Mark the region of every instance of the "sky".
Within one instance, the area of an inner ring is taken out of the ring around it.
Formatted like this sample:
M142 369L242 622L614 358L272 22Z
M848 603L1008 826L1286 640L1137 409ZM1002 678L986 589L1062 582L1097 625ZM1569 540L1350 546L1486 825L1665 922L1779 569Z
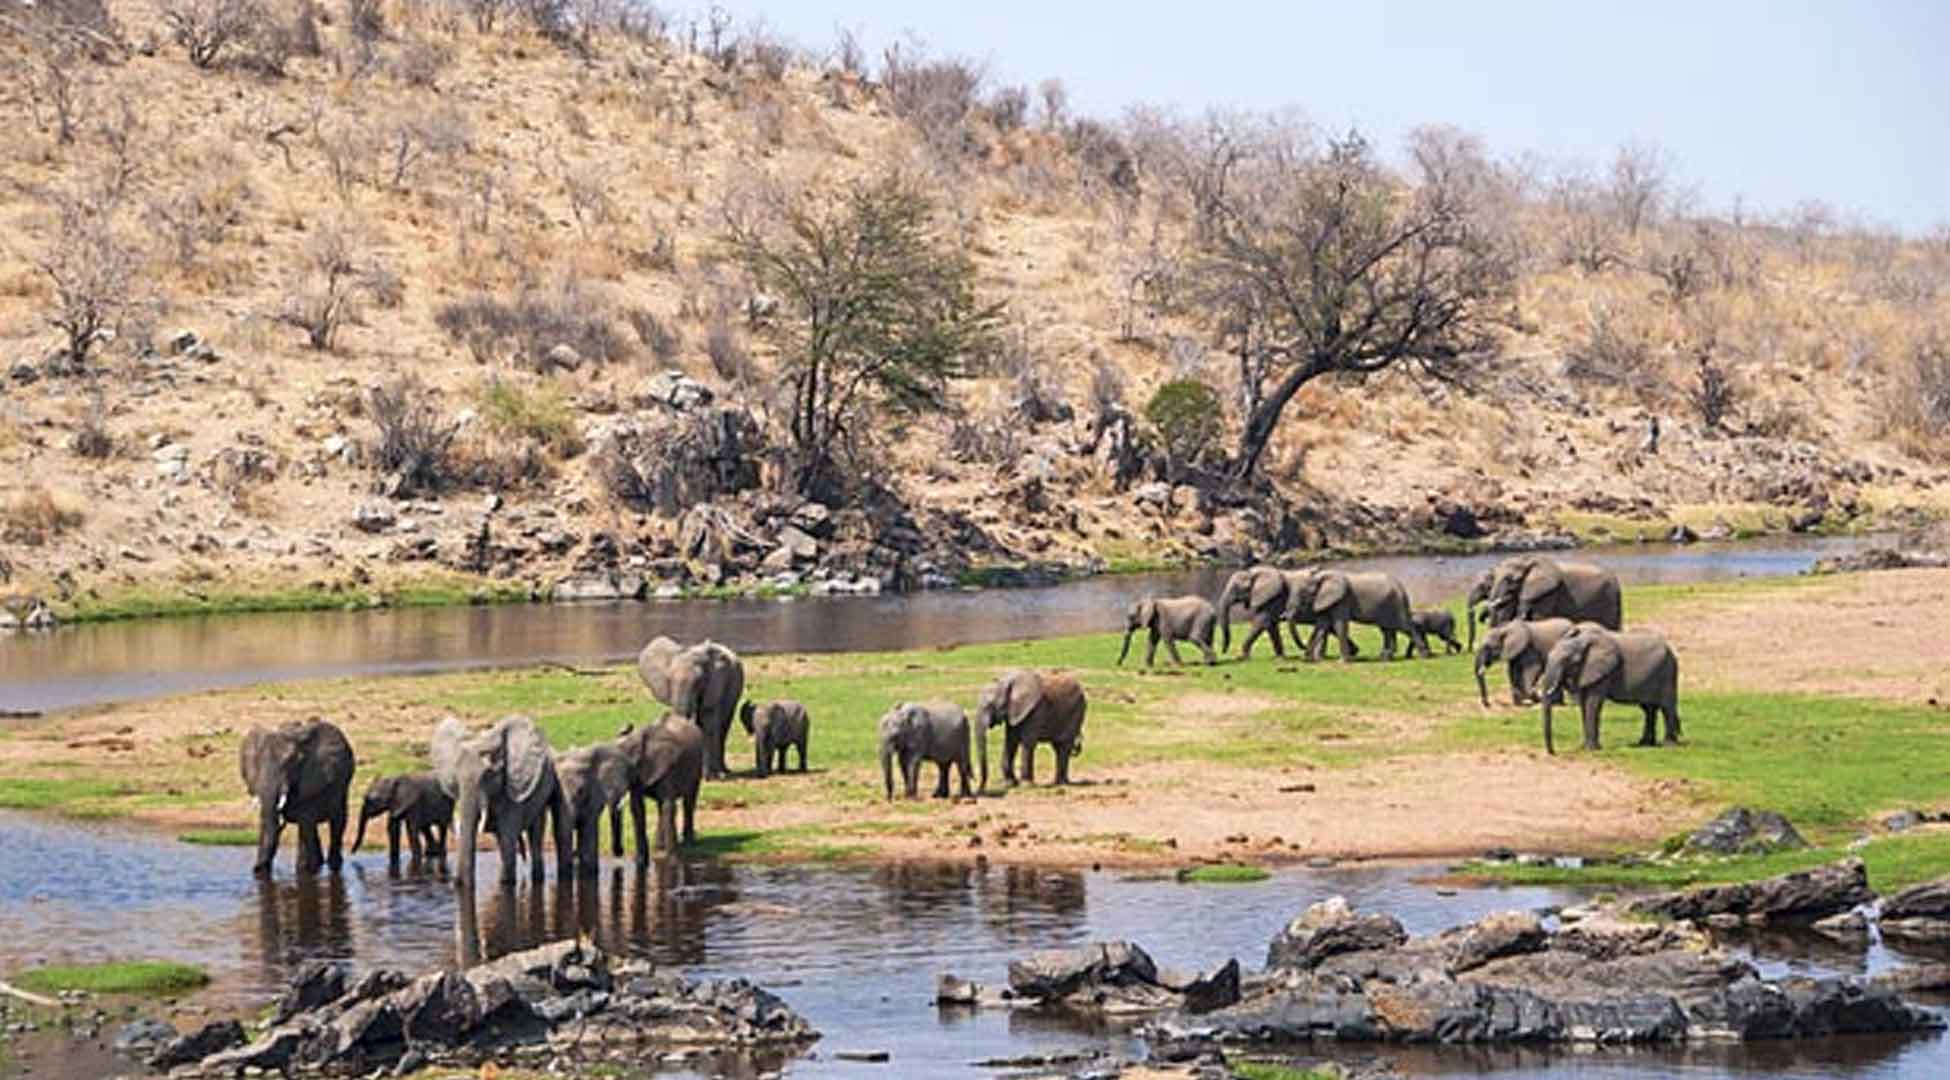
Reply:
M1846 219L1920 233L1950 222L1950 0L1692 0L1686 3L1505 0L1160 3L1066 0L915 3L910 0L721 0L741 20L757 19L801 46L826 49L842 26L857 31L876 63L883 45L917 36L932 51L983 61L993 83L1035 86L1049 76L1063 79L1076 112L1118 118L1130 104L1166 105L1191 116L1210 108L1299 111L1327 130L1358 129L1384 147L1396 147L1414 126L1442 122L1482 136L1493 152L1604 166L1623 142L1661 146L1703 210L1782 214L1808 201L1824 202Z

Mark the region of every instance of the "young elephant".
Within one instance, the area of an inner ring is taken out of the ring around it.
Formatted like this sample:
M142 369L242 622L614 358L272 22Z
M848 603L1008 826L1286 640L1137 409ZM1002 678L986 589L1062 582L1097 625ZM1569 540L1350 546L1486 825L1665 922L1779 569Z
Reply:
M1358 654L1348 632L1349 623L1358 622L1378 626L1383 637L1382 661L1394 659L1397 635L1408 638L1408 651L1426 657L1431 655L1422 631L1413 624L1406 587L1391 575L1379 572L1349 573L1338 571L1315 571L1299 583L1289 603L1289 618L1300 619L1310 613L1314 628L1307 646L1308 660L1321 660L1329 634L1340 642L1343 661L1351 661Z
M922 762L935 762L940 768L934 798L949 798L949 767L959 769L961 797L971 797L970 726L965 710L951 702L899 703L879 718L879 752L887 798L894 796L893 763L898 756L907 799L916 799Z
M351 851L355 854L360 850L370 817L384 814L387 820L389 865L399 863L402 831L409 842L412 862L418 865L424 858L436 861L445 859L447 835L455 805L430 772L380 777L375 780L364 796Z
M296 870L309 875L328 865L334 872L342 867L341 847L348 816L347 796L357 761L343 732L333 724L315 718L274 728L252 727L240 746L240 773L247 788L258 800L260 820L254 875L269 876L284 823L296 825L299 848ZM325 825L330 854L321 848L317 829Z
M1416 609L1411 611L1411 623L1426 638L1435 638L1444 642L1449 655L1463 652L1463 646L1456 636L1455 615L1446 609Z
M1565 689L1574 691L1582 711L1584 749L1599 750L1599 723L1602 706L1606 700L1639 705L1645 722L1638 746L1656 746L1656 719L1662 712L1665 719L1665 742L1676 745L1682 731L1677 706L1678 660L1664 637L1653 631L1611 631L1593 623L1579 623L1549 653L1541 685L1543 725L1547 753L1554 753L1552 734L1552 706Z
M567 830L573 837L576 872L582 877L592 877L600 871L600 818L605 811L610 815L614 854L622 855L622 804L630 792L631 762L615 744L596 744L559 755L556 760L556 771L563 797L558 811L567 814Z
M668 712L655 724L639 729L625 727L614 744L630 765L629 784L630 813L637 835L636 862L640 867L649 864L650 847L645 810L646 797L657 802L658 818L655 845L658 851L671 854L679 843L690 846L696 842L695 823L696 802L707 763L708 737L698 724L686 717ZM622 846L620 824L613 824L613 842L618 855ZM675 824L679 805L684 813L681 840Z
M1536 687L1550 652L1574 625L1569 619L1555 618L1541 620L1512 622L1488 628L1476 653L1474 672L1482 704L1488 708L1486 672L1491 663L1501 660L1505 662L1513 706L1537 702Z
M1153 666L1161 637L1174 664L1181 666L1183 662L1177 647L1179 640L1190 641L1201 649L1208 666L1218 662L1211 644L1218 620L1216 608L1203 597L1193 595L1160 599L1153 596L1147 596L1131 604L1127 610L1126 629L1118 661L1120 666L1129 654L1132 634L1141 627L1148 631L1145 667Z
M807 772L807 749L809 733L809 717L803 705L792 699L775 699L761 707L749 699L740 705L739 716L743 727L754 739L756 776L766 777L775 769L782 772L786 770L788 749L796 747L800 773Z
M1023 783L1033 783L1034 750L1038 742L1049 742L1056 756L1056 784L1069 784L1069 759L1081 749L1081 732L1088 703L1079 681L1067 674L1044 674L1029 670L1014 670L1003 675L981 692L977 709L975 735L980 770L978 790L986 792L988 779L987 733L992 725L1003 725L1005 736L1002 770L1005 783L1016 785L1014 762L1020 746Z

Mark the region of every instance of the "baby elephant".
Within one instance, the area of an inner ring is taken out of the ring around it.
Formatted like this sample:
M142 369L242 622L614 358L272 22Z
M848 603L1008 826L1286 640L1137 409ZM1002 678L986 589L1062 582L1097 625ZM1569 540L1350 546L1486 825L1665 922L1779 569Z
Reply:
M807 747L809 732L809 716L803 705L792 699L775 699L761 706L749 699L741 704L739 714L742 725L755 742L755 771L757 776L766 777L773 771L786 772L788 748L796 748L800 773L807 772Z
M879 721L879 751L887 797L894 798L893 763L898 757L907 799L916 799L922 763L933 762L939 766L939 780L933 797L949 798L949 771L951 766L959 769L961 797L971 797L970 722L964 710L951 702L901 703L891 708Z
M441 861L445 857L446 837L453 815L454 803L430 773L419 773L376 778L364 796L352 850L355 854L360 850L369 819L384 813L387 819L389 862L396 865L399 861L401 835L404 830L410 845L412 861L417 864L424 858Z
M1463 652L1463 646L1456 636L1456 623L1453 613L1445 609L1416 609L1411 612L1411 623L1426 638L1437 638L1444 642L1448 653L1455 654Z
M1541 684L1543 729L1547 753L1553 753L1552 706L1566 690L1575 695L1582 713L1584 750L1599 750L1599 721L1603 704L1608 700L1637 705L1643 710L1644 724L1639 746L1657 746L1656 718L1664 715L1666 744L1676 744L1682 735L1677 705L1678 661L1672 648L1660 634L1650 631L1611 631L1595 623L1577 623L1549 653Z

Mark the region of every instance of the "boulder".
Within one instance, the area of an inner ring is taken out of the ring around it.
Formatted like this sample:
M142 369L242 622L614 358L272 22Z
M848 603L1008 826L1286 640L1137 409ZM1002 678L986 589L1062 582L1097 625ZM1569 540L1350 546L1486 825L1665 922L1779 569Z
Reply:
M193 1032L178 1036L164 1044L148 1061L150 1067L160 1072L165 1072L182 1065L194 1063L216 1054L244 1044L248 1038L241 1024L236 1019L225 1019L208 1023Z
M832 537L834 526L832 511L822 503L810 501L801 504L793 510L788 519L791 525L815 539L826 539Z
M390 506L383 502L369 501L360 504L355 510L352 520L353 527L370 534L381 533L393 527L398 517Z
M1809 927L1813 931L1840 943L1865 947L1869 940L1870 924L1868 919L1859 909L1817 920Z
M709 388L681 372L664 369L648 377L639 387L635 396L640 407L664 407L683 413L710 405L715 397Z
M157 1019L145 1017L131 1021L117 1030L111 1041L111 1049L117 1054L130 1057L141 1057L181 1037L176 1029L168 1023Z
M975 1006L979 999L980 987L972 981L961 979L949 973L945 973L939 976L936 1001L940 1005Z
M1187 1013L1203 1013L1231 1006L1239 1001L1241 996L1241 976L1238 962L1236 957L1212 972L1176 972L1168 969L1159 971L1157 979L1159 985L1181 997L1180 1007Z
M1733 807L1706 824L1687 837L1686 850L1719 854L1750 854L1804 848L1808 844L1782 815L1768 811L1754 811L1744 807Z
M1903 965L1874 975L1871 980L1874 986L1900 994L1919 992L1941 993L1950 990L1950 963L1929 963Z
M818 545L813 537L794 526L789 525L780 530L777 537L778 548L787 551L792 559L798 562L812 562L818 558Z
M1267 968L1313 968L1329 957L1342 953L1391 948L1406 942L1408 936L1400 922L1389 915L1373 913L1355 914L1342 897L1336 896L1310 906L1283 929L1268 946Z
M351 974L351 965L345 961L313 960L301 965L276 1003L271 1020L272 1026L281 1025L300 1013L310 1011L340 998L346 991Z
M1008 965L1009 986L1018 994L1044 1000L1062 999L1088 984L1117 983L1156 983L1157 970L1150 957L1140 947L1128 942L1119 941L1089 945L1072 949L1039 951Z
M593 572L567 576L554 584L550 592L550 599L555 602L638 600L645 595L647 583L642 575L631 573L607 572Z
M1875 898L1868 885L1865 866L1859 858L1851 859L1755 882L1704 887L1645 898L1630 903L1631 913L1673 919L1699 919L1718 914L1740 915L1751 921L1802 920L1811 921L1849 910Z
M1912 810L1905 810L1891 815L1883 820L1884 829L1891 833L1906 831L1923 823L1923 817L1919 812Z
M1164 482L1150 482L1135 487L1132 491L1132 498L1139 506L1151 506L1169 513L1172 506L1172 487Z
M1917 941L1950 941L1950 877L1909 886L1883 901L1877 921L1878 928L1885 936Z
M1548 937L1538 917L1528 912L1506 911L1488 915L1476 922L1449 932L1439 939L1447 955L1446 970L1453 974L1470 971L1496 959L1539 951L1547 945Z
M570 345L563 343L554 346L547 350L538 369L544 372L553 369L575 371L579 369L582 363L581 355Z

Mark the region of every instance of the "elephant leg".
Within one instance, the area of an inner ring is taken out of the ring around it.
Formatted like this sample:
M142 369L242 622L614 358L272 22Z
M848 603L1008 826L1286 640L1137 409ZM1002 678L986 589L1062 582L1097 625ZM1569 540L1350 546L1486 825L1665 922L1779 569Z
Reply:
M656 841L657 850L661 853L668 853L674 851L676 844L676 798L672 796L660 796L657 801L658 805L658 821Z
M324 858L319 836L320 824L316 821L297 822L296 829L300 839L300 862L299 871L305 873L316 873L323 867Z
M1313 629L1309 636L1305 659L1311 662L1318 662L1322 657L1326 641L1327 629L1324 623L1313 623Z
M538 883L545 879L544 844L547 823L545 814L539 811L533 820L524 829L531 880ZM568 844L558 845L558 858L565 862L572 853L568 851Z
M1413 652L1422 659L1431 658L1433 653L1428 643L1426 634L1418 627L1411 625L1408 632L1411 639Z
M696 787L692 787L682 795L683 824L680 843L689 846L697 843L695 828L695 812L698 795Z
M1344 617L1337 617L1334 621L1334 632L1342 650L1341 661L1352 662L1356 656L1350 633L1350 621ZM1384 644L1381 660L1386 661L1393 659L1393 634L1384 629Z
M400 860L401 834L403 823L398 816L388 816L388 841L389 865L396 867ZM418 854L416 849L414 861L418 862Z
M918 789L922 760L920 754L916 753L911 755L903 761L903 767L906 797L911 800L918 797Z
M950 763L945 760L937 762L938 772L938 782L934 794L934 798L950 798Z
M1027 734L1019 739L1022 766L1021 771L1023 784L1034 784L1034 759L1036 740Z
M1073 743L1057 742L1052 744L1056 760L1056 772L1055 783L1059 785L1067 785L1071 782L1069 775L1069 762L1073 749Z
M1283 636L1280 630L1280 617L1275 615L1265 619L1264 630L1268 637L1274 652L1276 659L1285 659L1285 648Z
M397 831L403 831L411 853L411 863L417 865L423 861L424 852L419 830L403 822L397 824L389 823L389 852L392 857L390 861L397 863Z
M327 826L330 830L328 836L329 852L327 864L333 872L341 871L343 864L343 839L347 823L347 804L342 793L334 801L334 807L328 819Z
M1002 771L1005 784L1013 786L1019 782L1016 773L1016 761L1021 740L1018 732L1013 726L1004 725L1004 738L1005 744L1002 756Z
M1148 668L1154 666L1159 639L1159 634L1154 630L1147 632L1147 647L1144 665Z
M797 742L797 751L799 767L798 771L804 773L808 771L807 758L807 739L803 738Z
M1183 659L1178 649L1176 637L1168 636L1164 639L1169 655L1175 667L1183 667Z
M1655 704L1640 704L1643 716L1643 725L1641 737L1636 745L1642 747L1652 747L1657 745L1657 722L1660 708Z
M1257 640L1264 632L1264 628L1260 620L1256 618L1250 624L1251 628L1242 641L1240 655L1242 659L1250 659L1253 646Z
M1194 639L1201 650L1206 664L1210 666L1218 664L1218 658L1211 645L1209 632L1206 637L1201 639ZM1298 644L1296 640L1296 649Z
M1669 745L1678 745L1681 740L1681 733L1680 720L1675 701L1668 700L1659 706L1660 711L1664 714L1665 722L1665 742Z
M636 833L636 862L639 867L648 866L650 850L645 808L645 791L640 787L633 787L629 795L629 804L631 820Z
M960 792L961 798L968 799L973 797L973 792L971 784L972 774L970 759L965 746L956 760L960 775Z
M592 878L598 875L600 867L599 850L601 834L599 810L583 818L579 818L575 824L576 837L574 843L577 875L586 878Z
M1584 739L1584 749L1594 751L1601 749L1599 736L1600 726L1600 718L1603 702L1602 694L1591 693L1584 696L1581 702Z

